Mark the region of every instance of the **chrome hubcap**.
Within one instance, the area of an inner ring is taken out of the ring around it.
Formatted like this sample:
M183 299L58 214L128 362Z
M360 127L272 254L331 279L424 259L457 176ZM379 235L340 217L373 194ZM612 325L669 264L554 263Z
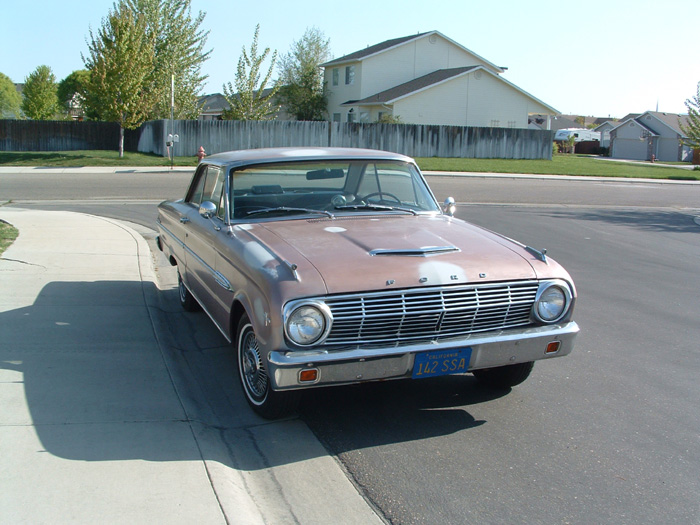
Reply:
M241 357L242 370L247 388L251 395L255 398L260 401L265 397L268 386L268 380L265 368L263 364L255 334L251 331L246 334L242 342Z

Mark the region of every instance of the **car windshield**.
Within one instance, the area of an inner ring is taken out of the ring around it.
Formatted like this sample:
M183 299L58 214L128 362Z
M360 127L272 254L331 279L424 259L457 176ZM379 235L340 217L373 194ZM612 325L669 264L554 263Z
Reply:
M243 168L232 171L231 188L231 211L233 219L252 219L288 217L293 218L306 213L344 214L353 213L411 213L438 212L439 208L419 172L412 164L398 161L335 161L327 161L274 163Z

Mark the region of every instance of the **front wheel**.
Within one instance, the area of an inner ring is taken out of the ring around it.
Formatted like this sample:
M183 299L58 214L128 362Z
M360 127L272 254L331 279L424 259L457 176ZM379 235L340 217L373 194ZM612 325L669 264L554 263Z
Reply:
M253 328L247 315L243 315L239 323L236 341L238 366L241 384L245 395L248 402L255 412L267 419L276 419L293 413L298 405L301 394L297 391L281 392L272 390L264 359Z
M520 384L526 380L530 374L534 366L534 362L523 363L473 371L473 375L484 385L491 388L500 389L506 389Z

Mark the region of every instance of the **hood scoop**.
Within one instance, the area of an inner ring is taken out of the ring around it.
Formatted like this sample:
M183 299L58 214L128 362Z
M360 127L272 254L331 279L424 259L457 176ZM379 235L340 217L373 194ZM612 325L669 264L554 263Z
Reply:
M414 249L374 249L369 252L370 256L400 256L423 257L447 253L458 252L460 251L456 246L433 246L431 247L426 247Z

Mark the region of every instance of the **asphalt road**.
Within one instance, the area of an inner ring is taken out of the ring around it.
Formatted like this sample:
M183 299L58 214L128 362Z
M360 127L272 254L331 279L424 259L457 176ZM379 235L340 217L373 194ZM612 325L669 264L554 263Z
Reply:
M575 318L582 328L573 354L567 357L538 364L528 381L508 392L483 391L470 376L385 383L306 392L301 417L331 452L337 456L359 488L392 523L700 523L700 418L696 404L700 398L700 324L697 320L700 307L700 185L677 185L430 177L430 183L439 199L451 194L461 203L456 215L542 249L569 269L580 292ZM135 175L128 182L89 177L52 180L50 192L39 179L9 182L4 174L0 180L0 201L14 199L13 205L84 211L152 225L156 201L181 195L190 177L154 178L144 182ZM188 318L192 331L210 347L221 348L218 334L202 316ZM238 390L233 387L224 397L207 400L224 411ZM221 370L202 357L200 374L220 377ZM218 396L216 389L203 395Z

